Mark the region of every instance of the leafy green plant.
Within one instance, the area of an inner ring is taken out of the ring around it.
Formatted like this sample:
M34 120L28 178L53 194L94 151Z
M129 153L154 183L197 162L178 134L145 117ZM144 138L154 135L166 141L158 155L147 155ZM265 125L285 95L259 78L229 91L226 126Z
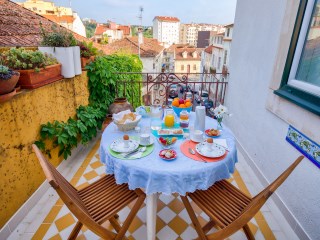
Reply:
M46 124L41 125L40 136L40 140L35 142L35 143L39 148L47 153L51 158L51 153L49 149L46 149L45 140L48 139L52 141L54 147L59 147L59 156L63 155L64 159L71 155L72 148L77 146L79 140L85 144L89 142L97 133L97 129L101 129L102 124L104 120L106 114L106 110L101 107L103 106L92 106L80 106L77 110L77 114L75 119L69 118L67 122L63 122L55 121L52 123L49 122Z
M3 53L3 60L6 65L10 68L19 70L28 69L34 69L38 72L40 68L45 68L45 66L53 65L58 63L56 59L52 56L47 54L45 54L39 51L27 50L23 48L11 48L11 49L4 52Z
M98 50L97 48L93 46L93 42L90 42L88 43L84 41L83 42L79 42L78 45L80 48L81 57L88 58L90 58L92 56L96 56L98 54Z
M58 27L54 25L53 25L51 29L51 31L46 31L41 25L41 31L42 39L41 46L58 47L65 47L76 46L77 42L75 38L71 32L62 27Z
M136 107L141 105L141 94L139 94L141 90L141 85L138 83L142 78L141 74L120 74L118 73L132 72L136 72L138 73L142 71L142 62L136 55L120 54L115 54L96 58L98 59L86 66L87 72L89 79L88 85L90 93L89 99L90 103L104 104L105 106L109 106L114 101L115 97L125 97Z
M40 140L34 143L51 157L50 150L46 148L45 141L48 139L53 141L53 147L59 147L59 156L62 155L65 159L71 155L71 149L77 146L79 141L84 144L88 143L97 133L97 129L101 129L104 120L107 113L107 108L114 100L117 91L132 101L134 106L142 105L139 92L141 86L136 82L141 80L141 74L117 74L120 72L141 72L142 68L142 64L138 56L123 54L115 55L97 57L96 61L91 63L87 66L89 81L89 91L90 93L88 106L81 106L77 109L75 118L69 118L67 122L54 121L53 123L42 124L40 132ZM124 83L126 81L126 88Z

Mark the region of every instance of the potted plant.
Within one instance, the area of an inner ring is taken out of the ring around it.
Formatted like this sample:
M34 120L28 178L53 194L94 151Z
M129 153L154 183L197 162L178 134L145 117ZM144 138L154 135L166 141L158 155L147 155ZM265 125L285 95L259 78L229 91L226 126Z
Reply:
M51 55L43 53L37 50L38 51L27 50L23 48L12 48L4 52L3 53L4 62L9 68L17 70L20 74L20 77L18 83L22 88L26 88L31 89L39 87L53 82L62 79L61 72L61 64L59 64L56 58Z
M93 46L93 42L90 42L88 43L84 41L83 42L79 42L80 51L81 57L81 67L83 68L92 61L94 61L95 57L98 53L98 49Z
M39 47L39 50L46 53L53 54L58 60L62 65L62 75L66 78L71 78L82 73L80 55L80 49L77 45L76 39L74 38L73 34L62 27L53 26L51 31L45 31L42 27L41 30L42 38L41 47Z
M0 65L0 102L2 102L9 99L10 98L15 95L16 92L15 89L14 89L19 79L20 73L12 70L7 67L3 65Z

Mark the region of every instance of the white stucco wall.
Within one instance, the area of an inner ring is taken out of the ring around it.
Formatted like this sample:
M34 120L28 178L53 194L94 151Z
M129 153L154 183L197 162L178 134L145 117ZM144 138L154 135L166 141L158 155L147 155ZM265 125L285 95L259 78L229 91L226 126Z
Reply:
M302 130L307 133L307 126L316 126L309 131L314 134L306 134L319 143L320 123L320 118L299 108L280 98L274 109L285 108L293 114L285 121L267 109L268 99L274 95L270 89L270 85L276 80L278 87L281 77L289 45L299 0L286 0L282 1L274 0L267 1L263 0L242 0L237 3L230 62L230 79L225 102L233 116L225 120L230 127L250 160L256 165L268 182L272 181L277 177L301 154L285 140L289 124L294 126L303 125ZM320 217L320 190L319 186L320 170L315 165L305 158L281 187L276 192L287 208L294 216L301 228L292 222L293 228L297 231L303 230L313 239L320 239L319 221Z

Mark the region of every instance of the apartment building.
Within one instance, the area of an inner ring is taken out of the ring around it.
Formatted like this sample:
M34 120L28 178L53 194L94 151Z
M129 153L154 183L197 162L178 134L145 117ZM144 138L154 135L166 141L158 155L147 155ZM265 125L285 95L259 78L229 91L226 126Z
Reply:
M201 53L203 49L196 48L190 45L184 46L179 45L175 47L174 52L174 71L177 73L197 73L201 72L200 68L201 62Z
M156 16L153 20L153 38L158 40L160 42L164 43L165 48L170 46L170 45L179 43L179 37L180 21L179 19L175 17L165 16Z
M86 34L85 27L78 14L71 9L72 8L65 7L55 6L54 2L39 0L28 0L24 2L17 2L17 4L21 5L21 6L34 12L45 17L70 30L86 38Z
M198 32L201 31L211 31L220 33L220 32L224 31L224 29L223 25L209 24L202 24L192 23L190 24L181 24L180 27L180 33L179 31L180 37L180 43L183 44L189 44L196 47L198 42Z

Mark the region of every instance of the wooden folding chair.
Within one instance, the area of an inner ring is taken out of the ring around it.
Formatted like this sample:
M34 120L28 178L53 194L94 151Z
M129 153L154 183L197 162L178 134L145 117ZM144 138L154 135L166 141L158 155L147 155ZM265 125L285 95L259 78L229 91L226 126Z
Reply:
M113 176L111 175L107 175L88 186L80 190L78 190L71 185L56 169L43 155L36 145L32 145L33 148L39 160L47 179L52 187L56 190L62 200L78 220L76 225L70 235L68 239L76 239L83 225L99 236L104 239L125 239L125 234L134 217L144 202L145 194L139 189L133 191L128 189L127 184L117 185ZM116 217L118 212L134 200L137 200L127 217L122 226L117 222ZM108 219L116 231L117 234L101 226Z
M226 180L224 180L217 182L207 190L198 190L192 193L188 193L187 196L180 196L183 202L199 236L200 239L211 239L209 240L225 239L242 228L248 239L255 239L247 224L251 220L277 188L282 184L304 157L300 155L289 168L285 171L272 183L257 195L255 197L251 198L243 193ZM210 221L204 226L202 228L189 201L187 197L191 198L195 204L201 208L210 218ZM205 235L215 226L217 226L219 230L211 234Z

